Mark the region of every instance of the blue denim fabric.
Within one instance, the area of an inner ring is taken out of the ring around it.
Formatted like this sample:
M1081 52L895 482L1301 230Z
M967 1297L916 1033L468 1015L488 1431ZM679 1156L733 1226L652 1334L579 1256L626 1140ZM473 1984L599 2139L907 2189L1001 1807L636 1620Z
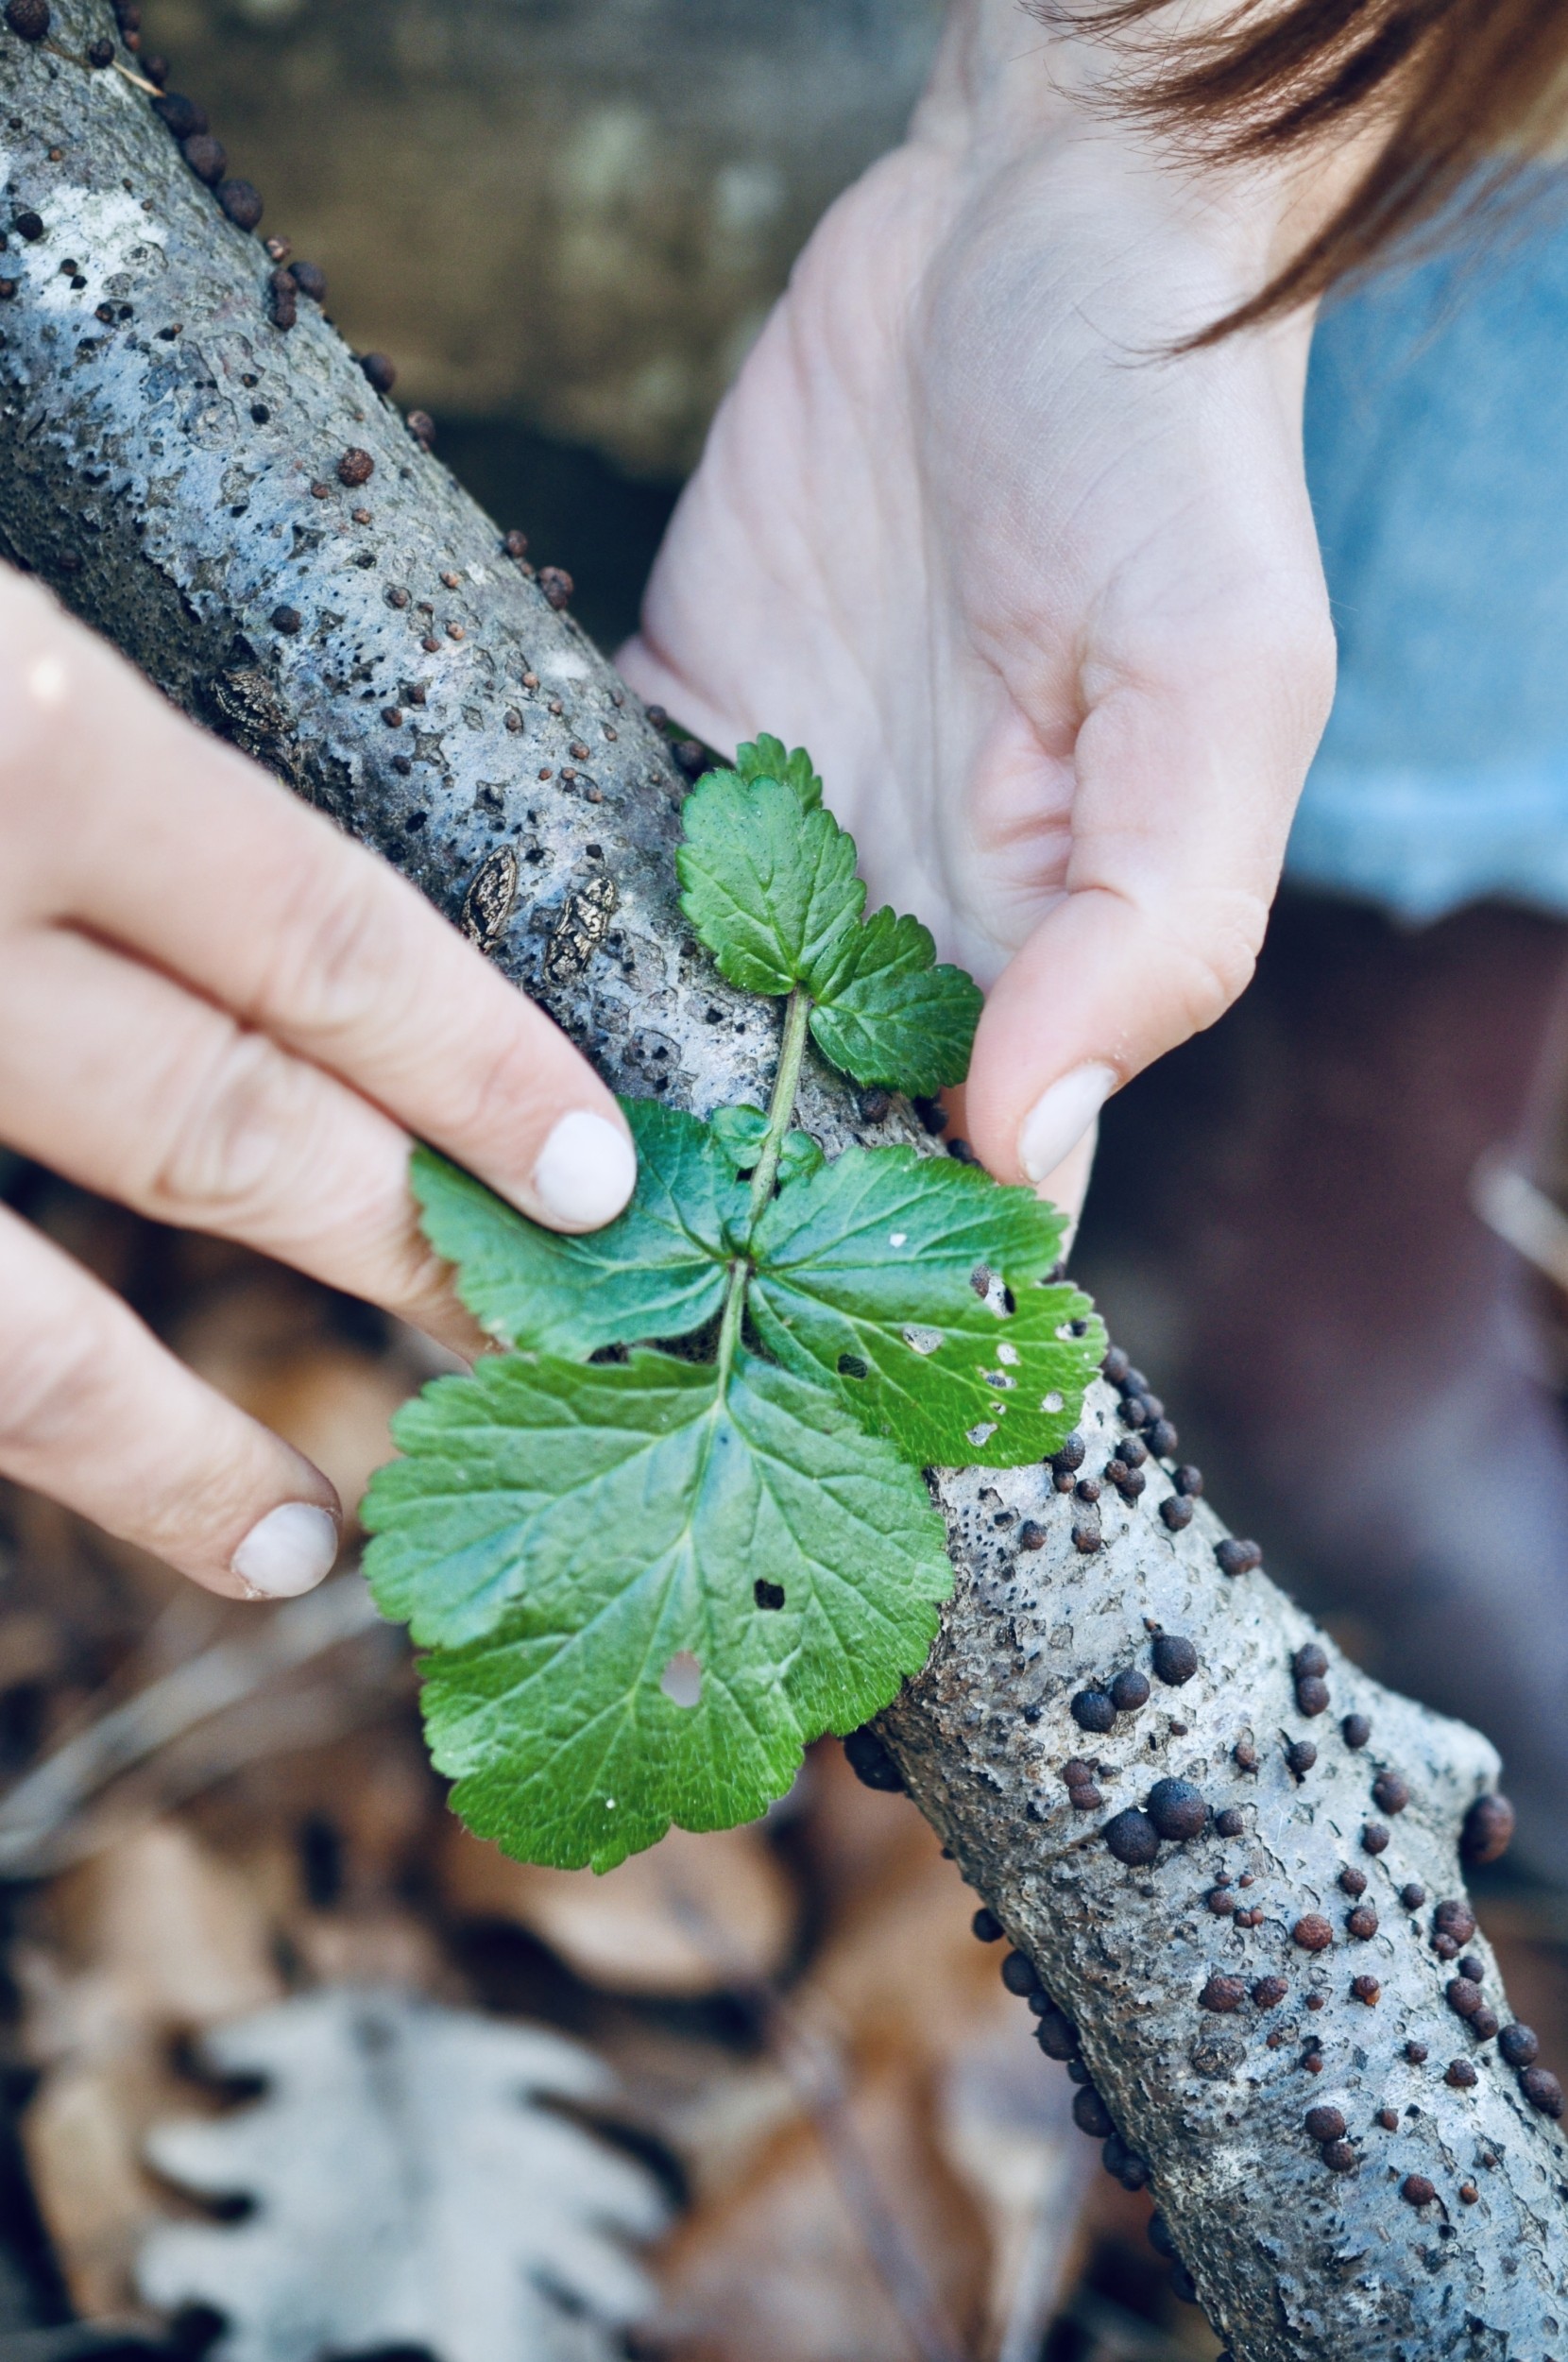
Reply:
M1292 832L1286 870L1298 882L1372 899L1413 920L1430 919L1464 901L1496 896L1568 913L1568 212L1555 195L1550 209L1500 239L1382 279L1324 315L1314 342L1306 410L1306 463L1341 654L1338 695Z

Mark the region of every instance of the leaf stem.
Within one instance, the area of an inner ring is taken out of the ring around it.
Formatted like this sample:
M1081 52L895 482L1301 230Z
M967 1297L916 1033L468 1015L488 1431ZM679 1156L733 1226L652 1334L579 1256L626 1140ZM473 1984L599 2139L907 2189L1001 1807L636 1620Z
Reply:
M752 1180L748 1226L753 1229L773 1195L784 1141L792 1123L806 1044L811 1002L810 995L798 984L792 992L786 1006L778 1062L768 1115L768 1129Z

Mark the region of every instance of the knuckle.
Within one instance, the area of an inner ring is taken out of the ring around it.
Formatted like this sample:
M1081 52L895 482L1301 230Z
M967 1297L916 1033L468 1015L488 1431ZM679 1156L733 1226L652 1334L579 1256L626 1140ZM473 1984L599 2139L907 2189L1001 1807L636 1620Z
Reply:
M310 1070L281 1053L264 1036L230 1024L185 1098L140 1191L143 1211L164 1219L200 1221L224 1226L248 1223L273 1205L297 1165L300 1141L308 1139L315 1079Z
M407 947L388 902L389 883L367 856L346 864L331 859L317 863L301 884L295 870L285 890L281 923L271 930L254 1003L257 1020L326 1042L358 1030L371 1018L383 1018L389 1004L401 1005L406 986L403 971Z
M1184 1036L1211 1026L1233 1005L1252 980L1267 924L1268 905L1260 897L1239 889L1207 899L1201 912L1191 915L1172 943L1172 1002L1185 1019Z

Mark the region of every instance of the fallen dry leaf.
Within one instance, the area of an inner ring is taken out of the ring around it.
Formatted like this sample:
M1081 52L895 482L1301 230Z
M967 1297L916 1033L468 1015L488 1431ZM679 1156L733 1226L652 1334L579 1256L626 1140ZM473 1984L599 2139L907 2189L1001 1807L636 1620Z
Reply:
M750 1826L698 1836L674 1828L657 1844L603 1875L519 1865L452 1821L443 1840L438 1872L444 1899L457 1916L507 1920L529 1928L556 1952L577 1975L607 1991L674 1996L743 1987L777 1972L789 1952L798 1917L798 1897L761 1829Z

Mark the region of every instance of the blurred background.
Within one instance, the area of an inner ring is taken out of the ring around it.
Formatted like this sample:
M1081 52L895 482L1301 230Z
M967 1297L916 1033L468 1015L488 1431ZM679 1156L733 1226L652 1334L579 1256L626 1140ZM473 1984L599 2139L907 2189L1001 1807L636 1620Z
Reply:
M757 1829L667 1843L602 1881L515 1867L458 1829L425 1762L402 1639L372 1623L352 1574L285 1612L227 1608L45 1503L0 1488L1 2362L98 2353L394 2362L582 2362L625 2353L703 2362L1202 2362L1218 2343L1174 2291L1147 2196L1119 2186L1069 2118L1072 2084L1037 2051L954 1869L907 1801L861 1788L833 1743L814 1751L796 1792ZM354 346L394 357L400 400L434 414L438 453L498 519L576 580L575 612L607 648L630 629L656 543L715 405L822 210L900 131L935 48L942 0L143 0L142 53L204 105L278 231L328 274L327 309ZM1447 1220L1474 1309L1506 1293L1553 1389L1559 1297L1476 1211L1472 1178L1518 1109L1465 1066L1477 1024L1495 1039L1502 1001L1474 1011L1475 940L1427 939L1426 1128L1444 1141L1435 1211L1428 1144L1402 1168L1386 1125L1408 1082L1367 1067L1368 1038L1409 1039L1394 1010L1409 948L1372 914L1290 901L1242 1013L1114 1103L1076 1268L1170 1405L1228 1516L1374 1669L1423 1686L1421 1587L1363 1582L1398 1484L1403 1388L1442 1400L1448 1355L1418 1288L1384 1305L1417 1227ZM427 1346L371 1312L229 1247L161 1231L24 1166L0 1164L7 1198L105 1277L195 1366L313 1456L351 1502L385 1451L389 1413L435 1366ZM1549 1842L1479 1898L1519 2014L1568 2073L1568 1926ZM559 2091L500 2080L512 2162L467 2157L427 2062L472 2057L495 2027L554 2030ZM451 2298L483 2280L496 2178L533 2313ZM1325 1388L1390 1428L1370 1492L1351 1439L1321 1449L1311 1422ZM1550 1264L1559 1138L1549 1110L1517 1232ZM286 2178L319 2158L318 2244L278 2237ZM347 2033L308 2011L332 1991L398 1995L402 2014ZM1515 913L1487 957L1546 973L1558 954ZM1507 1517L1483 1471L1440 1498L1448 1526ZM615 2294L603 2220L637 2232L646 2279ZM1399 1345L1389 1362L1363 1349L1366 1324Z

